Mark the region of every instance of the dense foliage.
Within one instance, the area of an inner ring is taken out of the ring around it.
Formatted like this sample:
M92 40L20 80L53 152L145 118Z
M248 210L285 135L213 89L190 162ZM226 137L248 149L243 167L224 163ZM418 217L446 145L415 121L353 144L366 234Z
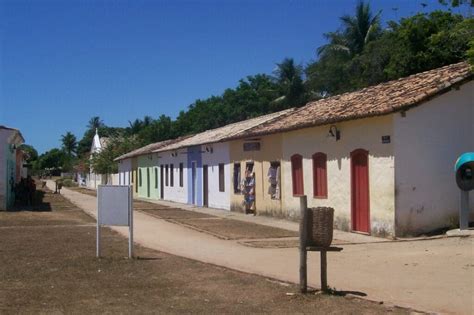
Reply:
M345 15L340 18L341 25L339 29L326 34L327 43L316 49L316 59L304 66L296 62L291 58L286 58L276 65L276 70L271 74L256 74L242 79L235 88L226 89L221 95L213 96L203 100L198 99L185 110L181 111L175 120L165 115L160 115L156 119L149 116L129 122L129 126L125 128L107 127L99 117L92 117L82 138L77 143L68 132L63 137L63 148L60 152L52 150L39 157L42 166L50 165L51 160L48 156L66 155L61 165L65 168L70 169L69 159L75 159L76 164L88 165L91 143L97 129L101 137L111 138L107 149L91 158L91 167L101 173L112 173L116 171L116 164L112 161L117 156L147 144L203 131L264 114L270 113L288 108L301 106L309 101L363 88L372 85L468 59L474 62L474 19L451 13L449 9L445 11L435 11L431 13L420 13L410 17L388 22L386 26L381 25L381 12L373 13L368 3L358 2L353 15ZM451 7L474 5L471 0L439 1Z

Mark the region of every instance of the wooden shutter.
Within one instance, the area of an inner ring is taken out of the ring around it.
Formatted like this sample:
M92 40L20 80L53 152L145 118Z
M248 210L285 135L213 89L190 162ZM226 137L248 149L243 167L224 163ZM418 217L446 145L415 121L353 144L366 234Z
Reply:
M327 189L327 157L325 153L318 152L313 155L313 196L316 198L327 198L328 194Z
M225 164L221 163L219 165L219 190L220 192L224 192L225 190L225 178L224 169L224 165Z
M302 162L302 156L298 154L296 154L291 157L292 174L293 194L295 196L300 196L304 195L303 171Z
M183 163L180 163L179 166L179 183L180 187L183 187Z

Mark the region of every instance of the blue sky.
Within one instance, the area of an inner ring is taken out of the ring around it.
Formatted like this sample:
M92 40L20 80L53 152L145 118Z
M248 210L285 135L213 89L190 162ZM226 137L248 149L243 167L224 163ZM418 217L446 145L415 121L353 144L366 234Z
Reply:
M281 0L215 1L103 1L95 0L85 1L0 0L0 124L20 128L27 142L42 152L60 145L60 136L70 130L80 139L91 116L99 116L110 126L128 126L128 121L148 115L155 117L164 114L174 117L196 99L221 94L226 88L235 87L239 79L258 73L271 73L276 63L288 56L303 64L315 58L316 48L324 43L323 33L339 28L338 16L353 13L356 0L285 1ZM425 11L443 8L437 1L400 0L371 1L373 11L383 10L382 16L384 21L412 15L423 10L421 3L428 3Z

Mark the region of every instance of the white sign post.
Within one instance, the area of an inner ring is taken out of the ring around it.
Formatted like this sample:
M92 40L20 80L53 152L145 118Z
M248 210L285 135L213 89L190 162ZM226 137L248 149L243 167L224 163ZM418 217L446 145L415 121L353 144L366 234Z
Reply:
M129 258L133 258L133 191L131 186L107 185L99 185L97 192L97 207L98 211L97 216L97 257L100 257L100 226L102 225L129 226Z

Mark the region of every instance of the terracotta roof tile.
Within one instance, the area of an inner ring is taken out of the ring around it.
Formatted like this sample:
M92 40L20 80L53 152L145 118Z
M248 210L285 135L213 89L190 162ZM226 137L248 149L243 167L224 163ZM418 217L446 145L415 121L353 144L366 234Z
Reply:
M142 155L151 153L155 150L159 149L160 148L171 144L182 140L189 137L190 136L186 137L181 137L176 139L172 139L154 143L145 146L137 149L133 151L129 152L114 159L114 161L117 161L126 159Z
M198 134L188 137L188 138L160 148L153 151L155 152L160 152L174 150L186 147L211 143L221 142L238 136L242 133L263 123L272 121L295 110L293 108L278 112L261 116L235 123L230 124L219 128L208 130Z
M416 106L439 94L446 92L454 85L472 79L473 73L470 65L464 61L459 63L420 73L396 80L365 88L359 91L342 94L312 102L276 120L272 120L250 129L240 135L240 138L280 132L349 120L389 114Z

